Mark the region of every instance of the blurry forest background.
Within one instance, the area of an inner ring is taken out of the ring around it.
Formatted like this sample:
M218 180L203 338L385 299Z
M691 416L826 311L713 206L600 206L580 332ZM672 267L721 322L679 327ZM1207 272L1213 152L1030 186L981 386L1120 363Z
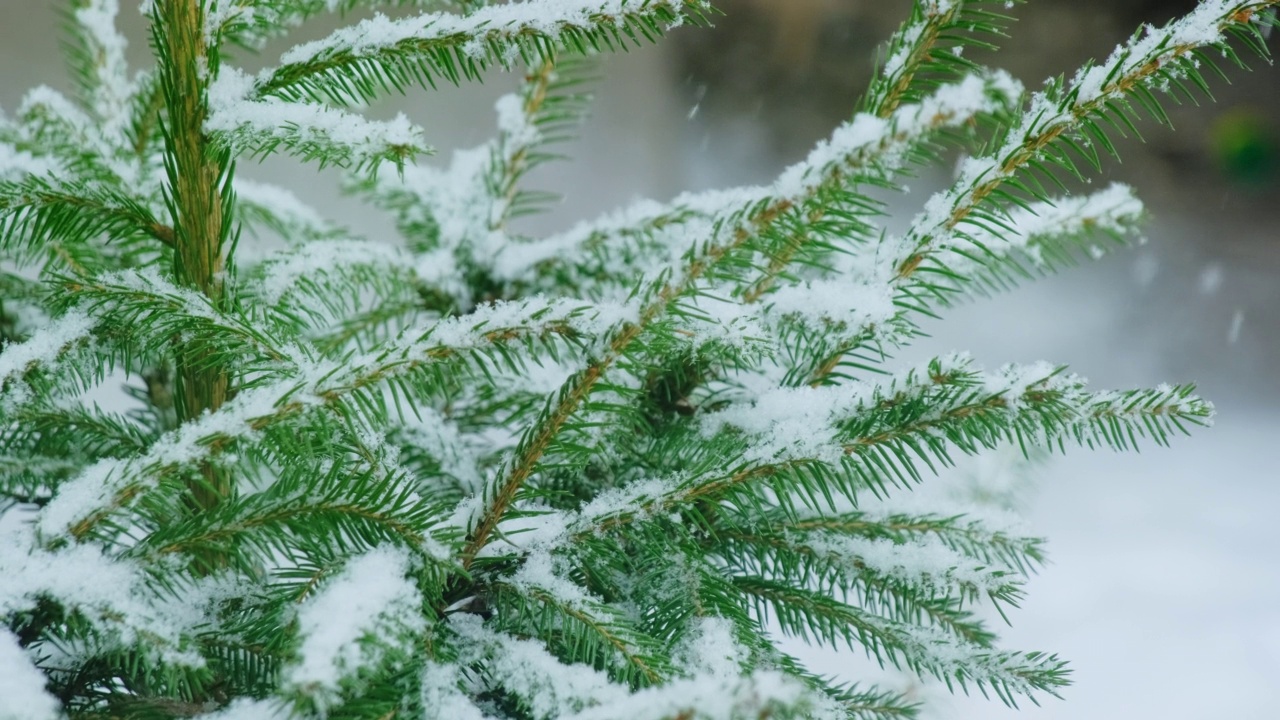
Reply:
M1074 662L1075 683L1064 696L1014 714L993 702L949 698L944 690L920 688L920 696L939 701L932 717L1060 719L1144 718L1270 720L1280 705L1280 532L1280 474L1275 447L1280 440L1280 237L1275 217L1280 181L1280 70L1250 58L1255 73L1230 72L1234 84L1214 83L1215 102L1167 106L1177 131L1143 124L1144 145L1134 138L1119 144L1123 163L1107 162L1106 178L1132 183L1151 211L1144 243L1003 295L971 303L926 326L930 335L903 359L965 348L988 366L1045 359L1068 364L1100 389L1193 380L1220 409L1217 427L1136 456L1073 451L1042 466L1031 490L1017 495L1036 532L1048 536L1051 564L1030 584L1027 600L1004 631L1009 646L1057 651ZM525 224L530 232L558 229L639 197L667 198L682 190L767 182L850 114L872 71L876 48L909 11L909 0L716 0L724 14L713 29L680 29L669 41L602 60L597 104L580 142L565 150L572 161L543 168L533 181L566 194L562 206ZM1050 75L1071 72L1088 57L1102 58L1142 22L1163 22L1194 5L1190 0L1035 0L1012 11L1019 19L997 57L975 58L1007 68L1033 90ZM69 89L59 52L58 0L0 0L0 108L12 114L26 89L39 84ZM514 87L514 79L495 72L485 85L418 93L374 109L378 115L404 111L424 125L440 153L482 142L493 130L492 100ZM390 224L337 193L337 176L274 160L240 168L248 176L281 183L370 237L389 236ZM950 165L924 170L907 194L887 197L899 228L949 176ZM818 671L856 678L872 666L852 652L804 651ZM137 0L123 0L122 18L137 68L149 61ZM250 70L275 61L283 44L232 60ZM301 28L297 39L320 37L335 26L331 21Z

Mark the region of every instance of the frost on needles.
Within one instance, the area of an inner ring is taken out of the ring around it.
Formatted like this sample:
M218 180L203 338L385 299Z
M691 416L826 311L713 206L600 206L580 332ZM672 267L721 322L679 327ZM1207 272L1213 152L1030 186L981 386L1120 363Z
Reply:
M542 0L497 4L466 0L149 0L152 68L129 70L115 0L72 0L68 8L73 95L39 87L0 120L0 607L0 718L237 718L598 719L901 718L918 711L897 689L818 678L773 642L778 633L857 652L922 679L1016 703L1055 694L1069 674L1056 655L1003 649L985 618L1020 601L1024 579L1044 560L1042 542L990 509L963 506L926 492L957 459L998 449L1134 448L1208 423L1213 410L1186 386L1104 392L1050 363L985 370L959 352L906 368L891 359L916 336L917 320L1126 241L1143 215L1133 189L1117 184L1087 195L1066 190L1145 118L1163 119L1161 97L1194 94L1241 46L1259 52L1276 1L1209 0L1163 28L1144 27L1108 57L1028 93L1005 72L976 65L961 51L1004 33L1006 2L915 1L852 118L772 183L640 202L548 237L526 237L512 221L548 200L524 181L585 113L592 55L651 41L680 24L704 25L715 11L704 0ZM438 161L413 118L371 119L361 107L393 91L427 91L484 77L520 86L497 103L497 137ZM391 216L399 237L373 238L326 218L287 189L241 179L235 165L275 152L344 171L346 190ZM884 207L870 195L958 144L968 154L953 184L929 198L904 234L882 231ZM255 75L231 65L223 49L260 47L317 15L354 10L368 18L288 51Z

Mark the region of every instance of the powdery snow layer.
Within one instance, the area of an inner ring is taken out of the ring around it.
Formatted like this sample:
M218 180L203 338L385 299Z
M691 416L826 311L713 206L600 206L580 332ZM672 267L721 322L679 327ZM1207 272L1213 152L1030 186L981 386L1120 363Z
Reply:
M61 717L61 705L45 688L47 678L34 665L31 660L18 645L18 639L6 628L0 628L0 720L53 720Z
M321 588L316 595L303 603L298 613L298 629L303 639L298 663L284 672L289 684L305 691L317 692L320 697L336 692L344 679L353 677L364 668L379 663L389 648L409 651L427 624L421 613L422 597L407 576L410 562L404 550L384 546L351 560L340 574Z
M128 44L126 38L116 29L116 18L119 13L119 0L86 0L78 4L72 16L87 46L87 53L93 64L93 73L97 82L92 98L94 113L103 124L101 131L105 138L119 137L130 120L130 94L135 90L129 76L125 54Z
M391 19L381 14L334 33L326 38L296 46L282 55L280 61L284 65L308 63L338 50L347 51L357 56L371 55L406 40L433 40L458 35L483 37L487 31L534 32L554 36L567 26L582 27L594 25L596 18L621 18L624 13L650 14L656 8L680 9L685 3L675 0L653 0L649 2L625 0L543 0L538 2L520 2L482 7L464 16L445 13L429 13L402 19ZM489 49L482 39L468 41L463 50L472 56L480 56Z
M316 103L290 102L274 98L252 99L253 79L234 68L224 67L209 90L209 115L205 123L206 130L225 134L234 142L252 149L277 141L298 148L297 153L346 157L350 163L359 166L372 164L384 159L409 156L427 151L423 131L402 113L388 121L370 120L358 114Z
M43 326L30 338L24 342L7 345L0 353L0 411L22 402L29 396L29 390L22 379L23 374L39 366L51 366L68 350L76 344L87 341L96 324L95 320L86 314L78 311L71 311L54 321Z

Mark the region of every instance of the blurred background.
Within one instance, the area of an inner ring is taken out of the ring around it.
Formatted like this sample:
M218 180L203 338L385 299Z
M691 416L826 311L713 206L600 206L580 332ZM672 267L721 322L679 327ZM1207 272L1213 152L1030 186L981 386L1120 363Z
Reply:
M1075 684L1056 699L1014 712L993 700L954 698L934 687L912 690L933 702L932 718L1125 718L1269 720L1280 716L1280 375L1274 368L1280 345L1280 237L1274 217L1280 173L1280 70L1250 57L1255 72L1230 72L1232 83L1212 83L1216 102L1168 106L1175 132L1149 123L1140 127L1145 139L1119 142L1123 163L1108 162L1103 176L1133 184L1151 212L1145 243L1000 296L971 303L924 327L931 335L910 357L967 348L988 366L1045 359L1069 365L1102 389L1192 381L1219 407L1216 427L1141 454L1071 452L1046 464L1022 505L1035 531L1049 538L1051 563L1029 584L1028 598L1003 634L1009 647L1056 651L1073 662ZM541 169L534 182L566 194L563 205L527 224L531 231L552 231L641 197L668 198L683 190L768 182L850 114L871 73L877 47L909 12L910 0L716 0L724 13L711 29L681 28L667 42L603 59L595 110L568 162ZM1032 89L1092 57L1101 58L1143 22L1161 23L1195 5L1189 0L1037 0L1010 10L1018 18L1002 50L981 60L1006 68ZM0 0L0 108L12 113L27 88L43 83L65 91L56 0ZM377 115L406 111L442 152L483 142L493 130L492 102L515 86L515 77L495 72L483 85L418 94L372 109ZM391 226L338 194L336 177L273 160L242 171L284 185L375 238ZM923 170L907 194L891 199L897 224L909 219L927 196L950 178L950 166ZM817 671L854 679L868 671L868 661L853 654L803 649ZM125 0L121 18L138 68L149 58L137 2ZM251 70L275 61L282 45L233 61ZM334 24L320 22L300 29L298 40L323 36Z

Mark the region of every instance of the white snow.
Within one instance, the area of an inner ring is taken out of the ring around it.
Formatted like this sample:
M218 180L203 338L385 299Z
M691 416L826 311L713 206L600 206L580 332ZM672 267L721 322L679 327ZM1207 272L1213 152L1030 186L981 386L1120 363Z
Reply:
M480 492L482 485L482 478L479 466L479 450L472 444L476 441L458 431L456 424L434 409L427 407L418 407L399 429L400 436L421 451L426 452L438 462L442 473L454 479L468 492Z
M1200 292L1204 295L1213 295L1221 288L1224 278L1224 273L1221 264L1217 263L1211 263L1202 270L1198 279L1198 284Z
M496 302L481 306L468 315L448 318L424 329L411 329L402 334L406 338L418 335L417 340L396 342L392 347L397 351L414 354L416 347L470 348L489 344L486 335L505 330L526 332L533 335L563 326L588 338L598 337L626 322L636 322L638 311L637 307L605 303L589 304L570 298L550 299L538 296L518 300Z
M1163 66L1176 54L1182 53L1191 48L1217 43L1225 39L1220 23L1244 4L1236 0L1202 0L1192 11L1161 28L1148 25L1142 38L1135 42L1118 45L1106 61L1095 66L1082 68L1071 81L1071 88L1076 94L1076 106L1094 102L1105 95L1111 97L1120 95L1115 79L1126 76L1153 62Z
M383 545L348 562L343 571L302 604L297 616L302 643L298 662L284 671L287 683L304 692L311 693L322 707L338 691L342 682L382 660L387 650L411 651L427 623L421 614L422 596L406 575L410 570L409 558L403 550Z
M73 16L88 45L88 55L93 59L96 83L91 94L94 113L102 123L100 130L102 137L109 139L120 138L130 119L131 101L134 85L129 79L125 55L127 40L117 29L115 24L119 11L119 0L86 0L75 8Z
M588 306L576 301L551 301L537 297L525 300L492 304L463 317L451 318L429 326L410 328L383 348L350 358L341 369L329 361L313 363L302 357L292 358L278 379L241 392L215 412L208 413L167 433L141 456L133 459L103 459L61 484L56 495L41 511L40 528L47 534L60 534L97 509L110 506L119 492L131 484L147 486L155 482L154 470L192 464L208 456L211 439L246 439L255 436L254 420L288 411L280 409L286 398L302 407L322 404L321 397L358 387L361 378L383 377L409 371L414 363L451 355L457 351L491 344L486 334L515 332L534 336L566 328L592 338L625 322L634 321L635 308L605 305Z
M1240 5L1230 0L1206 0L1190 13L1164 28L1148 28L1145 35L1137 41L1118 46L1106 62L1095 66L1082 68L1073 79L1064 98L1058 102L1047 90L1033 94L1019 122L1010 132L1003 147L983 158L969 158L962 162L958 180L949 188L933 196L913 222L911 233L895 248L902 258L913 252L948 246L955 242L957 221L974 201L975 191L986 183L1006 180L1024 164L1026 159L1010 164L1009 159L1018 158L1027 143L1056 129L1078 127L1081 113L1094 105L1123 94L1118 83L1122 79L1149 75L1153 67L1180 76L1185 74L1186 68L1172 63L1192 49L1221 42L1224 38L1220 23Z
M18 639L6 628L0 628L0 720L55 720L62 717L61 705L45 688L47 679L18 645Z
M544 593L553 599L555 603L569 608L582 609L596 600L580 586L567 578L565 572L557 567L558 563L556 559L547 549L537 549L526 556L520 567L509 579L510 584L528 594ZM515 542L520 543L523 539L517 536Z
M1021 85L1004 71L992 71L983 75L968 75L958 82L941 86L918 104L905 104L896 109L888 121L863 112L836 129L829 140L821 141L805 160L785 170L772 188L780 198L799 198L812 193L829 172L843 165L864 165L875 162L896 168L901 162L901 156L911 144L928 131L963 125L977 115L1013 102L1022 92Z
M665 717L696 705L710 708L710 717L730 717L746 708L759 708L763 698L779 697L794 700L798 691L775 675L765 674L747 679L732 678L728 670L735 653L727 622L705 617L703 630L690 652L706 661L703 670L711 676L678 681L667 687L635 694L608 685L587 668L561 666L533 642L488 636L473 627L461 633L467 637L483 637L479 649L465 652L491 651L500 644L507 658L502 668L511 671L513 684L537 695L536 683L562 682L563 696L543 691L537 700L547 718L580 709L579 718L607 718L625 714L629 717ZM780 289L767 297L773 311L807 317L815 321L848 316L853 323L872 323L883 319L891 307L882 288L871 284L842 286L818 280ZM754 399L754 405L729 410L719 419L736 426L751 424L732 413L761 411L760 428L748 428L771 437L773 443L789 447L797 443L816 442L819 451L830 450L825 439L787 435L791 419L829 421L857 399L869 397L871 385L854 387L852 397L837 398L818 393L796 392L791 395L770 389ZM1015 210L1010 219L1016 231L999 236L1013 248L1028 250L1027 241L1045 233L1062 232L1085 223L1103 224L1113 219L1117 224L1142 211L1130 194L1107 195L1105 191L1088 198L1067 198L1050 205L1040 204L1032 211ZM771 189L749 188L724 203L709 203L711 216L743 205L779 188L807 192L816 177L843 158L839 150L864 146L873 133L883 133L887 127L860 117L833 135L830 145L820 149ZM476 244L483 250L497 248L505 271L499 277L523 277L535 257L550 258L603 229L601 225L592 226L587 234L579 233L571 243L562 236L557 242L532 248L526 253L491 233L492 208L484 207L485 214L468 219L467 233L482 227L483 239ZM872 557L877 566L905 576L954 579L958 566L934 547L920 547L923 556L908 563L886 548L861 546L857 548L840 547L840 551ZM546 525L561 539L570 522L580 522L582 518L631 511L647 498L661 495L670 489L669 481L656 480L627 487L602 496L582 510L580 518L557 517ZM484 713L456 693L456 684L472 682L459 666L430 667L428 671L438 682L425 684L424 693L435 692L440 717L481 718ZM1051 372L1052 366L1032 365L984 376L988 390L1015 393ZM547 577L563 582L547 553L532 553L516 578L517 582L548 582ZM606 308L603 319L598 315L569 319L600 334L619 323L634 318L634 307ZM974 659L948 646L940 647L935 637L923 632L917 639L931 656L953 667L960 660L971 663ZM445 322L439 335L464 345L476 342L481 329L466 319ZM243 717L275 717L277 706L266 702L242 702L214 716L230 718L232 709L243 711ZM1175 39L1208 42L1212 17L1206 15L1178 30ZM343 636L349 640L335 642L321 629L315 632L330 639L312 648L317 656L330 655L344 657L342 648L353 648L350 631ZM517 322L529 316L532 305L521 308L486 306L490 319ZM175 458L198 457L199 451L192 438L170 438L166 446ZM960 174L969 185L995 168L992 162L980 159L965 164ZM500 106L500 124L515 138L522 131L509 107ZM1100 94L1100 79L1091 76L1077 79L1081 97ZM931 203L926 224L941 222L952 206L940 201ZM454 253L445 250L432 259L438 272L453 271ZM1155 581L1184 578L1173 561L1171 573L1151 573ZM348 601L359 602L350 586L334 593ZM645 212L651 217L667 211L666 206L645 205ZM1257 570L1242 566L1231 573L1235 578L1248 577ZM1119 580L1132 579L1128 563L1113 574ZM9 667L4 645L6 637L0 637L0 667ZM325 682L341 673L319 663ZM1238 334L1243 315L1237 312L1231 332L1232 340ZM233 432L219 428L222 418L208 425L215 432ZM4 678L0 676L0 708L3 704ZM1208 2L1220 12L1230 4ZM1141 512L1146 505L1134 502L1132 510ZM927 115L917 109L916 121L922 121ZM458 618L454 623L459 627L471 619ZM12 162L20 166L31 160L20 158ZM1074 588L1065 588L1062 595L1070 597ZM1075 382L1064 375L1057 383ZM674 243L676 253L687 246ZM1177 598L1177 587L1166 593ZM685 235L673 234L673 239L687 239ZM1266 686L1263 678L1252 685ZM0 366L8 357L0 353ZM1263 635L1273 629L1264 624ZM971 238L980 231L968 229ZM970 566L963 573L978 572ZM484 217L485 223L470 221ZM949 257L944 249L938 257ZM965 100L976 96L966 92ZM690 207L698 204L688 199ZM1094 511L1111 512L1105 508Z
M836 464L844 453L842 444L836 441L833 424L836 420L850 416L865 399L864 390L856 387L825 386L814 388L805 386L798 388L776 388L760 395L750 404L741 404L704 416L702 424L704 434L710 436L719 433L726 425L738 428L753 438L746 456L750 459L765 461L784 458L814 458Z
M1039 243L1048 239L1078 235L1088 231L1121 234L1130 232L1144 216L1144 207L1129 185L1116 183L1103 190L1083 196L1067 196L1008 209L1000 227L967 226L963 234L957 234L951 244L938 246L932 260L961 275L982 269L983 263L957 251L961 245L985 248L980 253L1003 257L1018 252L1024 253L1037 263L1042 263Z
M507 148L529 147L540 141L541 133L525 111L525 101L520 95L512 93L502 96L495 104L495 111L497 115L497 125L502 137L501 144Z
M313 208L288 189L277 185L255 181L237 174L233 181L238 203L245 203L253 205L258 209L273 216L284 225L293 227L315 234L323 234L328 229L328 222ZM302 238L287 237L284 240L295 243ZM244 258L244 248L238 257Z
M940 596L948 593L961 596L972 590L987 592L1008 585L1011 581L1009 569L977 561L953 550L936 537L924 536L900 544L886 539L862 538L833 533L815 532L803 536L804 545L838 562L844 562L851 574L857 575L862 565L885 577L894 579L925 592Z
M241 697L233 700L226 706L216 711L195 716L194 720L289 720L293 715L287 703L277 698L257 699Z
M563 716L560 720L612 720L623 717L633 720L667 720L674 717L688 717L700 720L748 720L776 715L778 708L801 706L820 707L799 683L777 672L758 671L749 675L732 677L699 676L671 681L657 687L643 689L627 697L576 713ZM826 713L809 713L803 716L817 720L832 720L843 716L828 709Z
M535 33L557 37L568 28L584 28L607 24L620 25L624 14L651 14L655 8L680 9L682 4L673 0L655 0L645 3L628 0L540 0L485 6L463 16L446 13L427 13L394 20L381 14L335 32L323 39L298 45L281 55L281 65L304 64L320 60L339 50L358 56L370 56L408 40L439 40L453 36L473 37L463 45L463 52L474 57L481 57L488 52L487 38L492 34L512 37L522 34Z
M216 412L208 413L165 434L142 455L131 459L104 458L84 469L76 476L59 484L56 495L40 512L39 526L42 533L51 537L64 533L77 522L90 516L94 511L113 506L119 492L130 485L148 487L156 482L155 471L195 463L209 454L209 441L216 439L238 439L250 437L255 433L252 420L276 413L279 399L298 384L295 378L244 390ZM295 400L306 402L308 397L301 393Z
M1244 322L1245 316L1243 309L1238 308L1233 311L1231 322L1227 335L1228 344L1235 344L1239 339Z
M457 649L460 663L484 661L490 675L503 687L518 697L526 704L531 715L539 720L559 720L587 707L617 703L622 706L630 695L626 687L612 682L604 673L582 664L566 665L550 654L540 642L515 638L486 628L478 616L457 613L449 616L449 627L460 639Z
M575 524L575 529L582 530L594 525L602 519L623 514L637 513L646 505L671 493L679 486L679 477L645 479L633 482L623 487L599 492L580 512L580 518Z
M886 283L867 283L847 278L816 280L784 286L765 296L766 313L799 319L816 330L826 330L825 321L840 323L849 328L860 328L883 323L892 318L897 312L891 287Z
M279 303L297 289L299 281L360 266L392 270L403 267L411 262L411 255L400 248L384 243L360 240L326 240L309 242L297 248L284 251L269 257L262 263L263 275L259 287L262 299L271 304Z
M463 682L461 669L456 664L440 664L428 661L425 665L421 685L421 704L425 713L422 720L490 720L490 716L486 715L458 686Z
M22 519L5 516L0 525L0 575L6 579L0 586L0 614L6 615L31 608L41 596L47 596L78 610L103 633L99 640L109 646L112 642L128 644L140 642L157 650L165 661L196 667L203 666L203 659L184 643L183 638L191 629L207 621L206 608L223 586L219 578L213 577L204 583L181 588L176 597L154 591L142 566L132 560L110 557L94 544L75 544L53 551L43 548L33 526Z
M712 616L704 616L693 619L688 633L675 654L679 663L690 675L714 678L721 681L741 676L750 654L736 641L733 623L728 619Z
M470 302L466 288L457 281L457 254L461 253L483 267L488 265L510 243L498 223L505 210L490 193L489 178L492 171L493 146L487 144L474 148L455 151L447 168L443 169L417 164L407 165L399 175L384 173L377 178L376 192L392 198L401 195L411 199L413 204L401 212L403 219L418 223L430 222L438 227L438 248L420 255L414 270L423 281L460 299L464 304Z
M0 141L0 180L20 180L29 175L41 177L47 177L61 173L63 169L60 163L52 158L40 156L33 156L30 152L23 150L17 150L13 145Z
M72 310L52 322L40 327L27 341L6 345L0 352L0 410L6 410L26 401L29 391L22 379L22 374L39 365L53 365L71 346L89 339L97 323L89 315L77 310Z
M423 130L401 113L389 121L370 120L359 114L312 102L292 102L275 98L253 99L253 78L234 68L224 66L209 90L209 115L205 123L206 130L226 134L232 142L244 144L251 148L274 141L300 146L303 154L309 153L308 147L323 149L322 156L347 156L352 164L359 166L375 164L389 157L404 157L427 152Z
M559 267L570 267L594 246L612 250L599 256L607 275L633 281L637 276L649 277L682 264L682 257L689 249L713 237L716 221L741 220L741 215L764 201L798 203L810 197L838 172L867 171L890 177L905 159L905 152L925 133L970 122L974 116L1013 102L1023 91L1015 79L1000 70L980 75L971 75L958 82L942 86L919 103L902 105L886 120L864 113L837 128L828 139L819 143L806 159L787 168L773 184L682 194L666 204L644 199L592 222L581 223L566 232L537 242L508 245L494 267L501 278L528 279L539 264L554 262ZM638 227L653 229L650 245L637 249L630 238ZM629 252L619 252L618 243L627 243Z

